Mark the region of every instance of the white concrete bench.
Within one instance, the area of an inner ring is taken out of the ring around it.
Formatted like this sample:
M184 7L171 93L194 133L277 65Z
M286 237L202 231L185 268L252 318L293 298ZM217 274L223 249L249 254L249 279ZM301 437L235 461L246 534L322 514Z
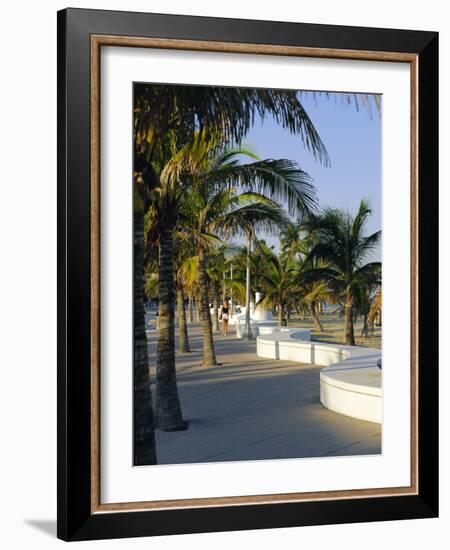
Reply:
M260 334L262 329L277 330L278 328L278 321L275 320L271 321L260 321L250 320L250 328L252 332L254 339ZM235 319L236 337L238 338L243 338L245 327L245 319Z
M371 348L314 342L310 342L310 332L305 329L285 329L259 335L257 339L257 354L262 357L319 365L327 367L320 371L320 400L323 405L333 411L356 418L372 422L381 423L382 419L382 373L377 363L381 356L381 350Z

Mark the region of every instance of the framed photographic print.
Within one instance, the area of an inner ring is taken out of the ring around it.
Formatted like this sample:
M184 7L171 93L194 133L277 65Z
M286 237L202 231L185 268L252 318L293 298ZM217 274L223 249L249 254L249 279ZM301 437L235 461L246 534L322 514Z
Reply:
M438 513L437 231L438 33L427 32L74 9L58 12L58 537L77 540L433 517Z

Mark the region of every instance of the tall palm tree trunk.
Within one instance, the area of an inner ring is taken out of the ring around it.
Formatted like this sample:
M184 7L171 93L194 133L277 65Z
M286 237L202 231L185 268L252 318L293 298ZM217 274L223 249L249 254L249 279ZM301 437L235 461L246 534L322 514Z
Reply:
M192 323L194 322L193 307L193 298L192 293L189 297L189 303L188 307L189 317L189 322Z
M376 317L375 324L377 327L381 327L382 325L382 311L381 308Z
M190 352L190 348L189 344L187 327L185 306L184 301L184 292L181 286L177 291L177 309L179 325L179 337L178 346L179 352L184 353Z
M156 427L164 431L173 431L185 429L186 425L183 420L176 379L175 356L174 282L173 273L173 233L171 229L162 230L160 238L159 253L159 297L158 320L157 363L156 386Z
M354 346L355 344L354 332L353 315L353 302L351 294L349 289L346 290L344 313L344 317L345 321L344 328L344 340L346 345Z
M196 317L196 321L199 322L201 321L201 301L200 292L196 292L195 297Z
M284 314L284 309L282 305L280 304L279 303L278 310L278 322L279 326L283 326Z
M200 290L201 320L203 332L203 365L209 367L217 365L214 344L211 318L209 305L208 284L206 269L206 258L202 250L199 255L199 284Z
M314 327L316 331L322 332L323 330L318 313L317 306L316 302L312 302L310 305L310 311L312 318L314 322Z
M368 323L368 313L364 313L363 316L363 326L361 332L361 336L364 337L368 337L369 326Z
M154 428L154 421L149 373L147 342L145 330L145 324L143 298L143 258L144 254L143 219L143 214L137 211L134 215L134 252L133 319L134 341L133 359L134 373L134 465L144 465L157 464Z
M214 329L215 333L220 331L219 322L219 316L218 312L219 308L219 299L217 293L215 293L213 303L213 313Z

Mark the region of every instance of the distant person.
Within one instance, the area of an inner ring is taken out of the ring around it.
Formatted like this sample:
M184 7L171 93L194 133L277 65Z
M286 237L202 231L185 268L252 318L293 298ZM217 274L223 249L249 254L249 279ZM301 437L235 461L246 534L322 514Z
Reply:
M221 311L222 329L222 334L223 336L227 336L228 328L228 324L230 312L230 309L228 299L226 299L223 303Z

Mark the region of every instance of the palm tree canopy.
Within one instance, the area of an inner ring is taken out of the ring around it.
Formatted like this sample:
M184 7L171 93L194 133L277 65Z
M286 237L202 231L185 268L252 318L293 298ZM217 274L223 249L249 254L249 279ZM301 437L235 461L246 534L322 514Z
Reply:
M214 140L208 142L203 139L201 133L196 133L192 140L185 144L166 164L161 174L161 186L174 194L180 191L180 187L192 186L194 182L200 182L212 188L217 186L230 188L234 187L244 191L255 191L270 197L279 204L285 204L292 215L304 215L316 211L317 197L311 177L293 161L285 159L270 159L262 160L252 151L246 147L234 148L230 149L217 144ZM254 162L242 163L243 158L251 158Z
M348 285L357 277L375 273L382 265L378 262L364 263L369 253L373 251L378 243L381 236L381 230L366 236L367 220L371 213L371 209L366 201L362 200L357 212L354 217L349 213L334 209L327 209L320 215L311 217L308 223L309 233L313 235L315 244L310 251L309 257L320 259L325 263L326 267L316 269L324 279L335 283L339 280L344 284Z
M301 290L296 281L296 263L286 256L282 255L278 256L271 250L263 249L264 263L264 269L262 269L258 276L259 288L263 295L259 302L256 305L257 307L270 308L277 306L283 308L289 305L292 306L299 300L299 294Z
M254 88L236 88L213 86L204 87L200 86L137 84L134 89L135 97L135 143L137 153L144 153L148 161L156 149L161 148L165 135L174 129L180 135L190 139L195 130L209 134L222 134L224 142L240 144L243 138L255 122L256 114L263 119L270 115L280 125L292 133L299 135L304 145L324 164L328 164L328 154L311 120L300 102L299 95L295 90L262 89Z
M281 254L292 260L295 258L306 257L309 252L308 243L301 233L302 229L303 217L301 217L296 223L291 222L284 228L280 238Z
M236 189L221 188L216 186L212 187L206 183L188 189L180 208L180 229L197 241L198 245L204 248L209 248L214 245L223 245L222 239L227 239L237 235L252 233L258 229L264 228L266 232L275 231L289 221L282 208L276 203L265 196L258 193L238 193Z

